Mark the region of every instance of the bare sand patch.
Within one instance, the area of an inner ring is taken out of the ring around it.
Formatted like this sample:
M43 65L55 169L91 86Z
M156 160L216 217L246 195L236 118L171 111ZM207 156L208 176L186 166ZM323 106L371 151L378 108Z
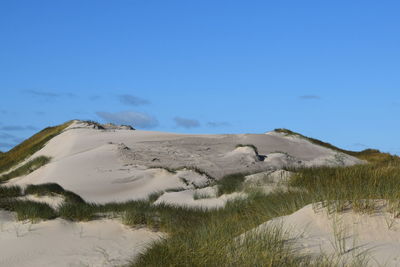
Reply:
M49 221L44 221L34 224L27 222L16 221L12 212L0 211L0 266L18 267L27 266L111 266L126 264L153 243L161 239L163 235L146 229L132 229L123 225L117 221L108 219L86 222L71 222L61 219L57 219Z

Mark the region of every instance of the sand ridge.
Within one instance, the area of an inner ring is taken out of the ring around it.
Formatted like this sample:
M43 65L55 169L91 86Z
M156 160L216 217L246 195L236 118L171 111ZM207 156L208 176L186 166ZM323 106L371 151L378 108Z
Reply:
M209 177L190 169L198 168L216 179L221 178L225 175L235 173L252 173L279 169L285 166L316 166L328 164L333 165L350 165L362 162L358 159L311 143L304 139L275 134L204 135L192 135L134 130L123 128L99 129L80 121L76 121L63 132L51 140L46 146L31 157L32 158L43 155L52 157L51 162L39 169L28 175L10 180L8 184L26 185L52 182L78 194L87 201L101 203L116 201L120 202L135 199L142 199L154 192L180 188L184 191L207 186L211 182ZM240 144L252 144L258 148L258 156L251 147L236 147ZM164 166L170 169L190 168L185 170L171 171L163 170Z

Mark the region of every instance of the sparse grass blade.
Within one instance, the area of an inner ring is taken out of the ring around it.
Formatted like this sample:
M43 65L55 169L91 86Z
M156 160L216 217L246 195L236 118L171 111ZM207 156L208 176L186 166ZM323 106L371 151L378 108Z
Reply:
M0 199L3 198L13 198L17 197L22 196L22 191L20 187L18 186L0 186Z
M96 216L96 210L97 206L95 204L83 203L71 203L67 202L63 204L59 208L58 212L60 217L64 219L75 221L88 221L92 220L97 217Z
M36 221L41 219L46 220L57 218L57 214L48 204L25 200L14 200L8 199L6 200L0 200L0 208L6 210L16 212L18 220L27 220Z
M59 185L55 183L46 183L44 184L33 185L33 184L27 186L24 192L28 195L31 194L40 196L56 194L63 195L65 199L66 202L75 203L84 203L85 201L78 195L70 191L65 190L64 188Z
M243 174L232 174L224 177L216 182L218 185L218 195L229 194L240 190L243 183L245 179L245 175Z
M253 149L256 155L258 155L258 149L255 145L251 144L239 144L235 146L237 147L235 148L244 147L249 147Z

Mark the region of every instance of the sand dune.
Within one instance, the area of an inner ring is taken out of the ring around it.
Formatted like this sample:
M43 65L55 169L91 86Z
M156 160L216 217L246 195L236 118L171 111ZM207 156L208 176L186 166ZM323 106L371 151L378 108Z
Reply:
M260 134L220 135L187 135L113 128L109 129L96 129L84 122L76 121L61 134L52 139L44 148L34 154L31 158L43 155L52 157L52 161L38 170L26 176L10 180L7 184L16 184L20 185L52 182L57 183L65 188L78 194L88 201L102 203L113 201L122 201L145 198L153 192L177 188L190 190L210 184L210 179L191 170L182 170L175 173L152 167L166 167L171 168L194 167L198 168L218 179L225 175L240 172L251 173L277 169L287 166L315 166L327 164L332 165L350 165L362 162L355 158L311 143L303 139L276 133ZM251 147L235 147L239 144L252 144L258 148L259 158Z
M363 163L356 158L319 146L299 137L272 132L265 134L214 135L188 135L134 130L128 127L107 126L101 127L80 121L76 121L63 132L49 141L44 147L25 161L40 156L51 156L51 162L27 175L8 180L7 185L18 185L25 186L31 184L56 183L81 196L86 202L104 203L143 199L156 192L160 195L153 205L166 204L177 206L198 207L208 209L223 208L229 200L247 197L245 192L236 192L218 196L218 189L213 183L215 179L220 179L228 174L241 173L252 173L246 177L245 186L257 186L267 193L281 187L291 174L280 169L284 167L318 166L322 165L341 166ZM16 222L13 213L0 211L0 245L1 249L0 266L110 266L119 265L131 260L155 240L159 240L164 235L144 229L130 229L113 220L105 219L95 221L75 223L59 219L32 224L24 222ZM299 212L301 225L323 221L307 207ZM48 203L56 209L63 201L62 197L51 197L26 196L22 199ZM324 229L315 234L321 236L328 236L328 230ZM304 243L314 242L306 237ZM288 217L297 219L297 213Z

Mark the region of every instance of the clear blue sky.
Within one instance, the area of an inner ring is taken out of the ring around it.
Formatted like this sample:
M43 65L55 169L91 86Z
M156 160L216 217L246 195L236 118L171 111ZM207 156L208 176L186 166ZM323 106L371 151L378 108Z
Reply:
M193 133L262 133L278 127L285 127L348 149L360 150L369 147L400 154L399 134L400 130L400 1L394 1L207 1L184 0L78 1L26 1L2 0L0 5L0 150L5 151L42 128L76 118L128 123L139 129Z

